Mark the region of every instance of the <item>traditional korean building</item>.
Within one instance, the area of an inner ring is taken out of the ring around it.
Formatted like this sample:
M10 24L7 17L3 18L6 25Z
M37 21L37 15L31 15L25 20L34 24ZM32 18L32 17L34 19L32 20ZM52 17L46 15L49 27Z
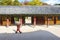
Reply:
M29 25L27 24L34 25L46 25L48 23L50 25L59 25L60 23L60 6L0 6L0 25L15 25L15 24L18 20L21 24L22 25L27 25L25 24Z

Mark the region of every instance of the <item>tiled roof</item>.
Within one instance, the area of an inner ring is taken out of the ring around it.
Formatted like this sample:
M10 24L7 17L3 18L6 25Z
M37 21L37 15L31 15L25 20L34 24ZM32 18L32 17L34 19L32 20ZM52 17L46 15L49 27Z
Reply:
M0 14L60 14L60 6L0 6Z

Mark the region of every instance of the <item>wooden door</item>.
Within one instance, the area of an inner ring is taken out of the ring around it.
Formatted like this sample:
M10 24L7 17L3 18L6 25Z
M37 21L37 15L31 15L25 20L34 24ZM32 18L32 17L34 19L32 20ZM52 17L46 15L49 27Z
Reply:
M40 25L45 24L45 18L43 17L37 17L36 20L37 25L38 24L42 24Z

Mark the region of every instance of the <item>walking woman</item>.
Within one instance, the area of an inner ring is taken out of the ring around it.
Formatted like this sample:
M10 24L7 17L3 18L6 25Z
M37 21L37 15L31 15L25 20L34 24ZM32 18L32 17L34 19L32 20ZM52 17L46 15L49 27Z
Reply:
M22 33L20 30L21 24L19 22L17 25L16 33L19 33L17 32Z

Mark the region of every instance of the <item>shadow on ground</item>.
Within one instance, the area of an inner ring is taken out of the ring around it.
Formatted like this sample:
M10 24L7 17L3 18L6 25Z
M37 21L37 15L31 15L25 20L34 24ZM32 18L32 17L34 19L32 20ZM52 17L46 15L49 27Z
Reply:
M19 34L18 32L18 34L12 33L0 33L0 40L60 40L60 38L53 34L47 31L43 30L39 30L39 31L32 32Z

